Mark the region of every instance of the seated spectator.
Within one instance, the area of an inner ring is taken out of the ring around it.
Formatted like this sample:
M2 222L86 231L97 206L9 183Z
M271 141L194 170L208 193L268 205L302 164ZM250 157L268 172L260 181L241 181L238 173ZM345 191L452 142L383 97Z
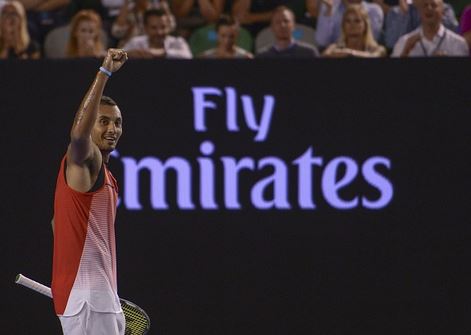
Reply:
M48 32L55 28L68 23L69 18L68 14L68 10L71 0L19 0L23 5L27 12L28 22L28 26L30 33L36 41L37 40L42 46L44 39Z
M144 27L145 35L135 36L124 45L123 49L127 51L130 57L143 58L193 58L189 47L186 41L180 37L174 37L169 35L171 28L171 20L166 12L160 9L149 9L144 14Z
M36 59L40 57L39 45L31 39L27 29L27 20L25 10L23 6L20 2L14 0L12 1L7 1L2 7L0 13L0 59Z
M268 1L260 0L234 0L232 6L232 14L239 23L251 33L254 38L264 28L270 25L271 19L275 9L276 8L282 5L286 5L290 1L282 0L272 0Z
M382 57L386 56L386 49L378 44L374 38L372 33L368 15L367 13L361 5L349 5L345 11L342 22L342 29L340 38L338 42L329 46L324 52L323 55L327 57L361 57L365 58L374 57Z
M224 0L171 0L171 9L176 18L178 34L185 37L189 37L192 31L205 25L216 22L220 16L221 16L225 9L227 10L226 3L231 2Z
M470 50L470 57L471 55L471 5L467 7L466 7L463 12L461 16L460 25L460 32L467 42Z
M207 58L253 58L253 55L249 52L237 46L236 43L240 28L238 23L231 17L223 14L216 24L217 40L217 47L209 50L203 53L202 57Z
M102 24L100 16L95 12L91 10L81 10L73 18L70 25L70 34L67 46L67 57L104 57L106 53L105 47L102 42L101 31L102 33Z
M82 10L92 10L96 12L101 18L103 23L108 20L115 19L115 17L114 18L110 16L108 10L104 6L102 0L73 0L68 7L67 12L68 16L72 18L77 13Z
M422 57L445 56L467 56L469 52L468 46L464 38L455 33L449 29L445 28L442 23L444 8L443 0L421 0L418 8L421 22L421 24L419 28L401 37L394 47L392 57Z
M116 18L119 14L121 9L125 4L125 0L98 0L106 13L105 17L107 18L116 19ZM96 0L89 0L92 1L98 1Z
M381 37L384 16L381 7L375 3L371 3L361 0L323 0L319 9L319 13L317 19L316 31L315 36L317 45L322 48L324 48L331 44L336 42L340 36L343 15L347 6L350 4L359 4L365 9L368 14L370 23L372 29L373 37L378 41Z
M400 37L416 29L420 26L420 17L418 9L421 0L412 0L412 4L408 4L406 0L399 0L399 6L392 7L388 12L385 18L384 43L387 49L392 49ZM442 22L445 27L455 32L457 31L458 26L458 22L453 8L450 4L444 3L443 15Z
M263 50L257 54L257 58L310 58L319 56L319 52L314 46L295 40L292 35L295 28L295 17L293 12L287 7L283 6L280 6L275 9L271 22L271 28L275 37L275 44L267 49Z
M318 0L306 0L306 8L307 12L311 18L316 18L318 17L320 2L322 1Z
M121 47L133 37L145 34L144 25L144 13L151 8L164 10L163 11L167 14L171 24L171 30L175 29L175 19L169 8L167 1L163 0L155 4L149 0L125 0L125 4L122 7L118 16L112 26L111 33L112 37L118 40L118 47Z
M382 8L384 16L385 15L386 15L389 10L392 6L396 6L399 5L398 1L396 0L372 0L372 2L377 4Z

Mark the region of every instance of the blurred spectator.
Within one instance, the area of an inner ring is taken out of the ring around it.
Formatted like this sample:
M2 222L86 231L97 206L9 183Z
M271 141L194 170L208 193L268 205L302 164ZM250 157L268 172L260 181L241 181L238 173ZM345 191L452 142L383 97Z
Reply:
M145 34L144 23L144 14L147 10L152 8L156 9L160 9L166 13L170 21L170 29L172 32L175 27L175 18L171 12L167 1L162 0L157 2L149 0L125 0L125 3L122 7L111 29L111 36L118 40L118 47L121 47L133 37Z
M105 47L102 42L101 34L102 28L102 24L100 16L95 12L91 10L81 10L73 18L70 25L70 31L69 40L67 46L67 57L104 57L106 53Z
M368 14L374 38L378 41L381 36L384 16L381 8L379 5L360 0L321 0L322 2L320 6L317 20L316 33L316 42L318 46L324 48L329 45L336 42L340 36L343 15L348 4L359 4L365 9Z
M309 16L313 18L317 18L319 13L319 9L321 1L322 0L306 0L306 9Z
M420 17L418 8L422 0L412 0L410 4L405 0L399 0L399 6L396 6L390 9L387 14L385 20L385 26L384 41L385 45L388 49L392 49L400 37L416 29L420 26ZM442 23L447 28L455 32L457 31L458 23L453 7L450 4L444 3Z
M207 58L253 58L253 55L249 52L237 46L236 43L240 28L238 23L231 17L226 15L222 15L216 24L217 40L217 47L209 50L203 53L202 57Z
M216 22L223 12L230 13L230 0L172 0L170 6L176 18L178 34L185 37L188 37L194 29L201 27L207 24Z
M338 58L343 57L361 57L365 58L374 57L382 57L386 56L386 49L378 44L374 38L372 33L368 15L367 13L361 5L349 5L345 11L342 22L342 29L340 38L338 42L329 46L324 52L323 55L330 57L334 57Z
M421 0L418 8L421 22L421 26L417 29L401 37L394 47L392 57L422 57L445 56L467 56L469 52L468 46L463 37L444 27L442 23L444 8L443 0Z
M73 17L76 14L81 10L92 10L99 14L102 20L102 22L109 19L110 17L108 10L104 6L101 0L72 0L69 5L67 13L69 17ZM117 11L115 15L117 15Z
M470 57L471 55L471 4L470 6L466 7L463 12L461 16L460 25L460 32L467 42L470 50Z
M295 28L295 17L293 12L286 6L278 6L274 12L271 21L271 28L275 37L275 44L267 49L257 54L257 58L310 58L319 56L319 52L314 46L295 40L292 35Z
M42 44L47 33L54 28L67 23L69 19L68 12L68 7L72 0L20 0L27 12L28 22L28 27L31 34L40 44Z
M192 55L189 46L183 38L170 36L169 34L171 30L171 20L166 12L161 9L149 9L144 14L144 27L145 35L137 36L134 37L125 44L123 48L127 51L130 57L143 58L192 58Z
M114 18L118 16L121 8L125 5L125 0L100 0L101 4L104 8L106 10L107 14L108 17L112 17ZM97 1L95 0L88 0L91 1Z
M284 5L291 9L294 13L295 14L296 22L300 24L303 24L314 27L314 22L316 22L312 19L316 17L311 17L310 13L308 9L309 0L287 0L289 1L284 1Z
M386 15L389 10L392 6L394 6L398 5L398 4L397 0L372 0L372 2L378 4L381 8L383 11L384 15Z
M23 6L20 2L13 0L5 3L2 7L0 13L0 59L36 59L40 57L39 46L36 42L31 39L27 29L27 20L25 10Z
M282 5L286 5L289 1L283 0L234 0L232 7L232 14L244 28L248 29L254 38L265 27L269 26L274 9Z

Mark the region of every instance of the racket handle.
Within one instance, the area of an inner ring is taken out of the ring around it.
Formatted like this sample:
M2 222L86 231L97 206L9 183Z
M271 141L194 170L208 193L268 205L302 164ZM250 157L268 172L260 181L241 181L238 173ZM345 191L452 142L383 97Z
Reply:
M31 279L21 274L16 275L15 283L16 283L24 286L40 293L51 298L52 298L52 294L50 288Z

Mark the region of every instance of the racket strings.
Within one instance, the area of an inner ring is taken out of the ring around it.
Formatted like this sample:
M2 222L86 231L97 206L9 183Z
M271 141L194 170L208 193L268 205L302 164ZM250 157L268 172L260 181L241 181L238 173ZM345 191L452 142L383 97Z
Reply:
M121 300L121 305L125 316L126 324L125 331L125 335L141 335L146 334L150 327L150 321L147 315L141 309L131 305Z

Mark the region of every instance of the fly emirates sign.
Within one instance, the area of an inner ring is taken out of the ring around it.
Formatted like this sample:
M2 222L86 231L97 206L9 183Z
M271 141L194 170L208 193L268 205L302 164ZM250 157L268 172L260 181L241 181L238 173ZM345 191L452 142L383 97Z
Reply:
M215 155L217 144L214 140L206 139L200 143L196 160L178 156L162 159L156 156L137 158L113 153L113 157L121 162L123 169L123 193L119 204L129 210L142 210L146 206L142 203L148 203L153 210L240 210L249 209L270 210L316 210L324 206L342 210L361 208L376 210L384 208L392 201L394 193L393 185L388 177L392 166L391 160L383 156L373 156L361 161L347 155L327 160L317 154L314 146L299 148L299 156L290 162L278 156L268 156L257 159L249 156L235 157L229 155L219 156ZM261 98L245 94L240 95L234 87L192 87L193 105L193 128L196 133L208 133L207 119L214 113L225 113L225 125L220 125L225 131L237 133L243 130L245 134L253 134L253 146L266 141L269 136L272 119L276 109L276 98L272 95L266 95L262 97L263 104L260 110L256 109L254 101ZM148 177L149 184L142 181L144 172ZM370 192L356 192L355 188L366 189ZM169 174L173 175L174 182L168 182ZM169 194L176 194L176 199L169 199ZM168 187L176 188L170 193ZM240 199L251 199L244 202Z

